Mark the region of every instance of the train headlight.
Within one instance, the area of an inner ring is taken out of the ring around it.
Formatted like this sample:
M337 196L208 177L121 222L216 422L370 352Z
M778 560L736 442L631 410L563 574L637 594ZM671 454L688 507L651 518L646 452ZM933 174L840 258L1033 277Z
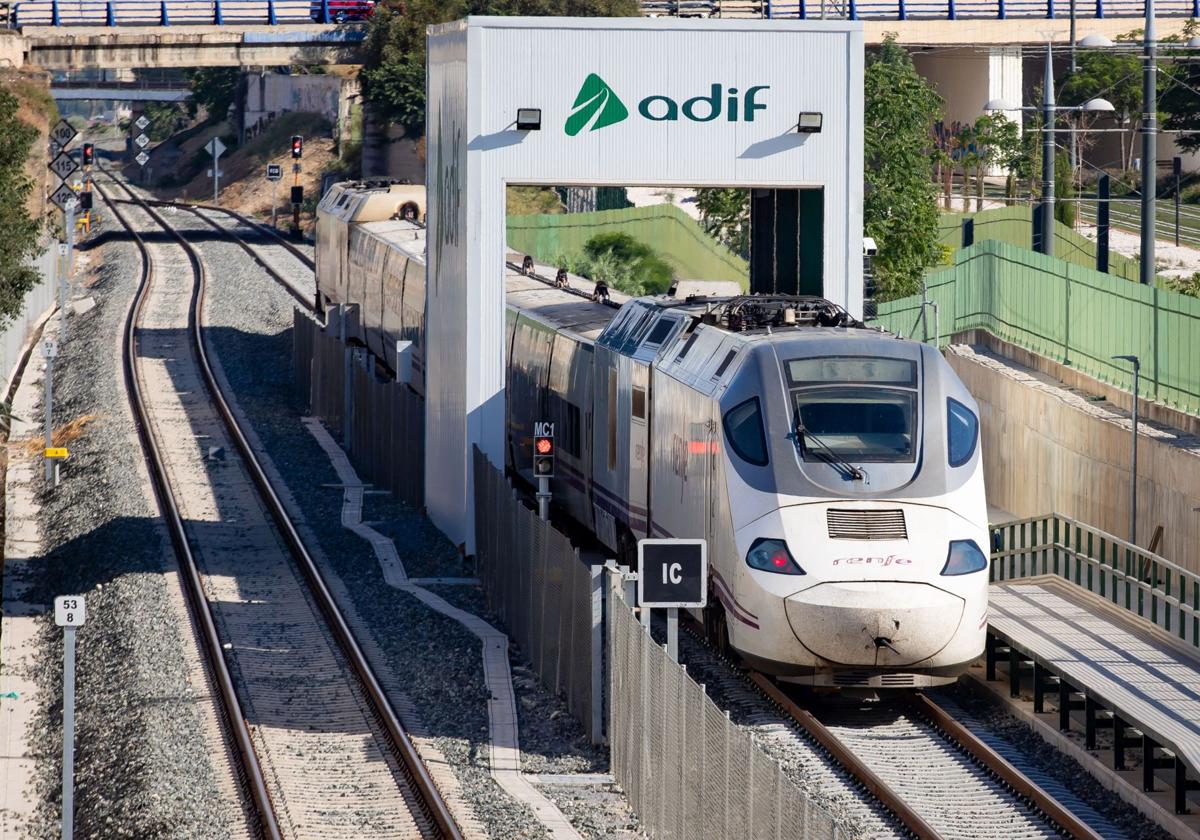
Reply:
M950 543L947 560L941 572L942 576L954 576L968 574L981 571L987 569L989 564L988 558L974 540L957 540Z
M751 568L774 573L792 575L805 575L804 570L796 563L789 550L784 540L759 538L752 545L747 556L747 563Z

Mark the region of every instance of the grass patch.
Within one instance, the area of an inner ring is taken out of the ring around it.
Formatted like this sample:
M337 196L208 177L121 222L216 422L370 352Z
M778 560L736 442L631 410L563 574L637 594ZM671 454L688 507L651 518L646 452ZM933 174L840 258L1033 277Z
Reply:
M78 439L85 433L86 427L100 418L100 414L91 413L80 416L53 430L51 447L64 447ZM40 453L47 447L43 434L26 439L23 443L25 453L32 456Z
M506 192L506 211L508 215L521 216L537 215L560 214L564 212L564 208L556 191L549 187L527 186L508 186Z

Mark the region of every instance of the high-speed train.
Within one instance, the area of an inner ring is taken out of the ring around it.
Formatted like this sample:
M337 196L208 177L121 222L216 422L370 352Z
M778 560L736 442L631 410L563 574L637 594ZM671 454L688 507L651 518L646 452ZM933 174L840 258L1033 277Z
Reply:
M641 297L613 306L587 298L577 277L563 289L510 265L507 282L506 465L510 473L532 483L532 431L535 420L556 421L557 467L551 486L556 514L574 520L627 562L636 556L636 540L646 537L704 537L709 544L709 607L696 612L712 637L759 670L808 685L877 688L927 686L951 681L983 652L986 631L988 536L977 406L937 349L861 326L830 301L800 297ZM317 247L319 292L327 302L359 304L358 340L384 351L399 335L422 336L415 310L420 225L391 219L412 188L346 184L335 187L320 204ZM336 210L353 204L360 209L343 221Z

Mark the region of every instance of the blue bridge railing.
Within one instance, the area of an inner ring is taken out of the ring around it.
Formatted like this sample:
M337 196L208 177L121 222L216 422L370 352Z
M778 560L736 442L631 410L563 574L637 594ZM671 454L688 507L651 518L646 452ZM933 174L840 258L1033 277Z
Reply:
M641 7L644 14L653 16L714 17L801 19L901 20L914 19L934 20L1034 18L1049 19L1068 18L1071 0L642 0ZM1076 0L1076 18L1144 18L1143 0ZM1155 12L1157 17L1200 17L1200 0L1157 0Z
M9 25L17 29L35 26L160 26L183 25L271 25L313 23L340 23L366 20L374 10L374 0L25 0L10 6Z

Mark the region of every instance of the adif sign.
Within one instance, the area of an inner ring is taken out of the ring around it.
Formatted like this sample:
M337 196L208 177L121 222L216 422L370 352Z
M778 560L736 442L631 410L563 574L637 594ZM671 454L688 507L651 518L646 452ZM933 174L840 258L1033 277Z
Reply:
M468 552L474 550L470 450L475 443L497 464L503 464L505 186L509 184L789 187L822 189L824 227L822 235L824 295L860 315L862 300L862 136L863 40L860 23L843 21L762 21L671 19L473 18L430 28L427 129L429 251L426 500L432 519ZM527 108L541 111L540 130L517 130L516 112ZM796 132L800 112L822 114L820 133Z

